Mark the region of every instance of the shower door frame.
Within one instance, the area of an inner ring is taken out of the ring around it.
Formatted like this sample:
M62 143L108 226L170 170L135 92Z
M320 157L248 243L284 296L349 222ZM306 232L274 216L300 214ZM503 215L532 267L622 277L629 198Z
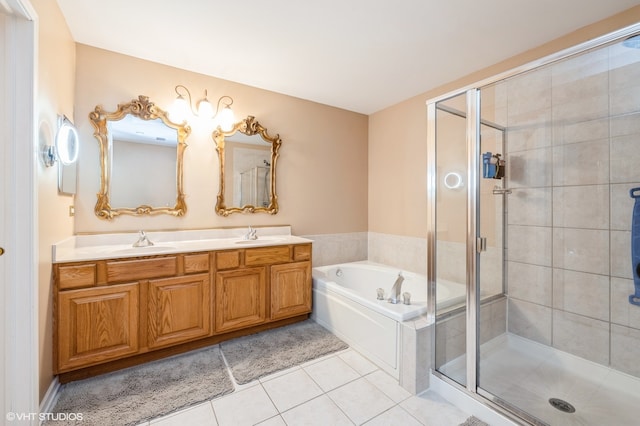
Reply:
M428 315L432 318L436 319L436 279L437 239L436 196L437 188L436 133L437 103L464 94L466 95L467 190L466 235L466 360L466 385L461 384L435 369L436 345L435 332L431 336L431 370L434 375L456 388L463 390L470 396L516 422L524 420L533 424L541 424L539 420L478 386L479 354L479 328L478 315L480 304L478 286L480 251L478 246L479 200L479 188L478 181L481 114L480 107L480 92L482 88L506 79L602 46L630 36L640 32L640 22L612 32L504 72L434 98L427 100L427 272L428 294Z

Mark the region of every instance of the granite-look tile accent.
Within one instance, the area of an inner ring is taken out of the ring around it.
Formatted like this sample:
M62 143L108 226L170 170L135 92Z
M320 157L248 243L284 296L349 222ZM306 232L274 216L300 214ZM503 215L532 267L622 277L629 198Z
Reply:
M611 246L610 253L611 275L616 277L623 278L633 279L633 273L631 257L631 231L611 231L610 236Z
M631 231L632 213L635 202L635 200L630 197L630 189L640 187L640 182L634 182L636 183L614 184L610 185L611 189L611 200L610 204L611 220L610 228L613 230Z
M509 225L508 230L508 237L507 252L508 260L544 266L551 266L552 262L552 232L552 228L546 227Z
M530 121L522 119L522 116L533 111L539 111L543 110L550 113L551 103L551 68L545 67L522 75L518 78L508 80L507 87L507 95L508 120L509 128L517 124L530 123Z
M638 329L640 329L640 307L629 303L629 295L635 294L635 288L633 279L627 279L611 277L611 322L617 324Z
M610 278L606 275L599 275L579 272L561 269L553 269L553 308L605 321L609 321L609 303L610 289L609 284Z
M479 330L480 336L480 345L506 332L506 310L507 298L504 297L487 303L483 303L480 310L480 326Z
M427 274L426 264L427 258L427 246L426 238L421 238L395 235L370 232L368 244L368 260L373 262L380 263L424 275Z
M552 226L552 188L517 188L512 190L512 194L507 198L508 208L507 220L509 225Z
M480 287L482 298L491 295L503 294L504 292L502 276L503 272L503 262L504 250L499 247L488 247L486 251L482 253L481 257L480 278ZM461 283L466 283L466 275L464 281L457 281ZM458 264L458 268L460 268L460 264Z
M610 127L611 137L617 137L631 135L636 134L640 134L640 112L634 112L636 113L627 114L610 118Z
M435 365L437 368L445 364L462 355L466 352L466 315L463 313L445 319L437 321L435 330L436 354Z
M609 252L609 232L604 230L596 230L565 228L553 228L553 267L558 268L567 269L603 275L609 275L609 259L607 255Z
M553 225L557 227L583 228L594 229L609 229L609 185L584 185L586 186L553 187Z
M609 184L609 163L609 139L600 139L591 141L553 147L553 186Z
M531 150L512 153L507 153L507 164L510 164L507 168L508 181L511 188L532 187L546 187L551 185L552 177L552 148L541 148Z
M638 141L640 134L625 135L627 136L612 137L611 140L610 156L611 180L612 183L622 183L638 181L638 170L640 170L640 155L638 155Z
M611 326L611 367L640 378L640 364L638 361L638 354L640 354L640 330L633 328L625 327L613 324Z
M609 136L609 118L602 118L591 120L566 123L557 126L554 134L556 137L555 144L558 145L570 144L608 138Z
M348 262L367 260L367 254L368 234L365 232L357 232L355 233L327 234L315 235L306 235L302 237L313 240L313 256L312 260L313 266L322 266Z
M507 282L507 289L509 297L518 299L550 307L552 302L552 268L543 266L522 263L509 261L508 265Z
M552 308L514 299L510 299L508 305L508 331L531 340L547 345L551 345L552 312Z
M541 111L539 121L531 124L515 126L507 129L507 139L509 143L509 152L516 152L541 148L551 145L552 136L552 132L550 124L550 109L544 113Z
M555 310L553 317L553 347L603 365L609 365L609 323L583 316L557 310Z
M615 115L638 111L638 99L640 99L640 56L636 50L630 49L620 44L610 46L610 92L611 114Z

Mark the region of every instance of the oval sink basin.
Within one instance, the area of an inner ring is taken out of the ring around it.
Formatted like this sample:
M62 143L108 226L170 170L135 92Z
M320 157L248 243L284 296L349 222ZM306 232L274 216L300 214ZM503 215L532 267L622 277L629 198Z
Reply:
M154 253L165 252L170 251L176 249L176 247L170 246L159 246L153 245L155 246L139 247L133 247L124 249L116 250L112 253L123 254L149 254Z

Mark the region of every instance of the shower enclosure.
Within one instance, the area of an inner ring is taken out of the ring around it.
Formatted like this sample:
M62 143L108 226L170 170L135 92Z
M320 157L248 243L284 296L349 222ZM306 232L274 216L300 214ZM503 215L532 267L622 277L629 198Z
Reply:
M466 283L466 302L443 309L432 306L436 319L434 373L517 421L534 424L569 425L638 424L637 408L640 404L640 307L629 300L635 289L631 253L632 216L634 201L629 191L640 186L640 37L633 38L640 28L636 25L454 93L428 102L429 203L428 267L430 294L435 293L438 279Z

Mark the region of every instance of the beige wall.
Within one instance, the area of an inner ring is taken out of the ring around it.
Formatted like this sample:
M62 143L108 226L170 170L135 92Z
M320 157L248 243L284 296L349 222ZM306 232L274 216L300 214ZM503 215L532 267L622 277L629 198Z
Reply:
M74 118L73 99L75 76L75 44L55 1L45 0L32 0L31 2L40 18L39 23L38 87L37 108L39 131L39 140L52 143L57 124L57 114L63 114ZM39 279L39 364L40 396L41 400L50 385L53 377L52 360L52 321L51 248L52 244L73 234L73 221L68 212L69 206L73 204L73 197L59 195L57 189L57 166L46 168L38 161L38 201Z
M302 235L367 231L367 116L166 66L84 45L77 45L76 120L82 141L79 163L79 191L77 196L75 230L79 233L172 229L195 229L230 226L291 224L294 233ZM185 153L184 182L188 211L185 217L175 218L167 215L151 217L118 217L111 221L98 219L93 211L99 186L98 145L87 115L99 104L109 111L115 111L118 104L128 102L142 94L166 110L175 98L174 86L181 83L191 90L194 98L199 99L207 88L212 103L224 93L234 98L233 108L238 119L253 114L271 133L279 133L283 141L277 166L277 193L280 210L276 216L265 214L234 214L226 218L217 216L214 210L218 186L218 159L210 134L212 129L197 120L190 122L192 130Z
M473 72L464 77L371 115L369 119L369 231L416 237L426 237L426 163L426 101L546 56L624 27L637 23L640 19L640 5L626 11L583 28L551 42L520 54L487 68Z

